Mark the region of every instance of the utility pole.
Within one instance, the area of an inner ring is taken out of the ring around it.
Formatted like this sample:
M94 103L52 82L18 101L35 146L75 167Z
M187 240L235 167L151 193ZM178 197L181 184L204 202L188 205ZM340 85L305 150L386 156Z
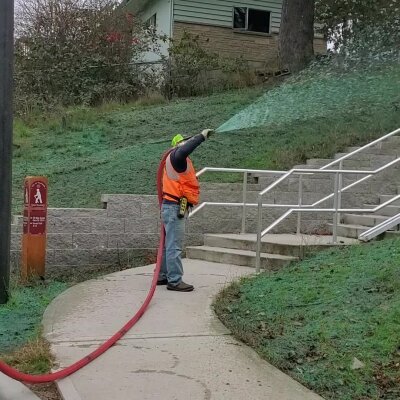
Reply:
M8 299L10 274L10 248L11 226L11 198L12 176L12 140L13 118L13 64L14 42L14 0L0 0L0 304L6 303Z

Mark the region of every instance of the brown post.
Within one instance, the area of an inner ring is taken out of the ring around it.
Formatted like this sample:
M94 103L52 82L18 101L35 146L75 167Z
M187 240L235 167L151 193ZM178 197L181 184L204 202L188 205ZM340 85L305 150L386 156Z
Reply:
M45 274L46 249L47 237L47 203L48 181L46 177L28 177L25 179L24 192L24 212L23 229L22 252L22 264L21 275L24 280L33 276L38 276L44 278Z

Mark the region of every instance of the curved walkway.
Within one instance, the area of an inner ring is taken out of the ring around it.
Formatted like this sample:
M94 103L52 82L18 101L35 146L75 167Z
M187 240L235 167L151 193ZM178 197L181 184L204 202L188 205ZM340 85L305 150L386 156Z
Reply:
M196 290L192 293L179 293L167 291L165 287L159 287L147 312L127 336L104 355L82 370L71 377L59 382L59 387L65 400L187 400L241 400L245 399L292 400L316 400L321 398L261 359L253 350L235 340L213 314L210 306L214 295L231 281L254 271L249 268L184 259L185 281L195 284ZM87 354L121 327L134 313L144 299L150 285L154 265L116 273L77 285L59 296L48 308L44 317L45 335L50 342L60 366L65 367Z
M0 372L0 400L39 400L39 398L25 386L21 383L13 380Z

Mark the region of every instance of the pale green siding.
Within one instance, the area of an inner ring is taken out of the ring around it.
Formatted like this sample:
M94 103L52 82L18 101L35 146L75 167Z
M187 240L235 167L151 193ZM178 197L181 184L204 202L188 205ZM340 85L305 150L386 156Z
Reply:
M204 24L228 27L232 27L233 23L233 7L246 7L269 11L271 11L271 32L279 32L281 18L282 0L174 0L174 21L190 23L200 23Z

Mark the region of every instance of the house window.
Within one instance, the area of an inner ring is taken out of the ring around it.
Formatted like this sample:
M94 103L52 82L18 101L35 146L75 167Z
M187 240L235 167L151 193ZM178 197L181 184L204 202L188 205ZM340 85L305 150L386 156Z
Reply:
M156 29L157 21L156 13L150 17L145 23L145 24L147 28Z
M234 7L233 16L233 28L236 29L245 31L266 33L270 33L270 22L271 12L267 11L242 7Z

